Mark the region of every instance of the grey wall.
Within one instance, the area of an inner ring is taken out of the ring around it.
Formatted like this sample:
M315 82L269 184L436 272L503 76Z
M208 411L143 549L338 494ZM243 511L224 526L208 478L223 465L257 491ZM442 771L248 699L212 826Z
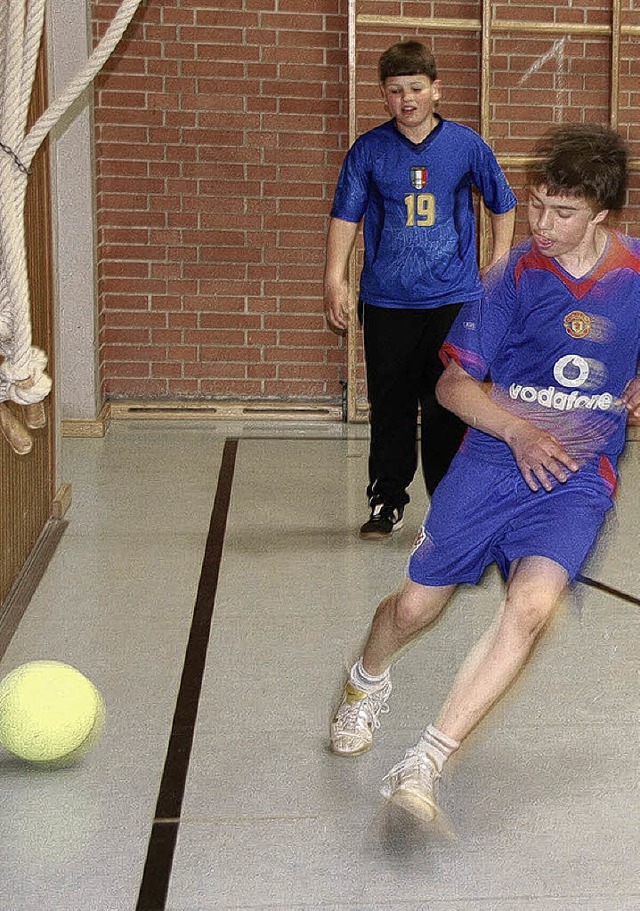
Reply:
M57 310L56 393L59 417L63 420L94 420L100 409L96 338L97 326L92 110L92 89L90 85L51 132L51 146L55 273ZM88 0L50 0L48 7L49 93L51 99L57 97L85 63L91 49Z

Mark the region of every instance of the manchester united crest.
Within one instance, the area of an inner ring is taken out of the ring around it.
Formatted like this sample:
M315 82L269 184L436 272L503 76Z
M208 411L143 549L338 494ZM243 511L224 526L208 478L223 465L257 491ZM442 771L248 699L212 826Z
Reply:
M592 321L590 316L582 311L574 310L565 316L563 323L567 334L573 338L584 338L590 334L592 327Z
M426 185L428 176L426 167L419 167L411 167L410 172L410 182L412 187L417 190L423 189Z

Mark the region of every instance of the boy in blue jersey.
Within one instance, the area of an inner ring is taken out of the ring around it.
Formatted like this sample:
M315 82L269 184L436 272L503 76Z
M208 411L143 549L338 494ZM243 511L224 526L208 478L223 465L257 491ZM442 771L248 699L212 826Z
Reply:
M478 268L472 190L477 188L490 213L493 238L491 265L507 254L513 237L516 200L490 148L472 129L446 120L434 112L441 91L433 56L421 42L411 41L392 45L379 60L380 90L392 119L358 138L345 157L336 189L328 234L324 286L326 315L330 327L341 335L346 330L348 317L347 266L360 222L364 219L364 261L360 282L360 314L363 326L370 419L369 481L367 492L372 515L359 531L363 538L382 539L401 527L407 492L417 466L417 419L421 415L421 461L427 491L431 494L446 472L463 436L464 424L435 400L435 385L444 368L437 353L463 302L480 299L481 291Z
M369 748L391 690L389 669L394 659L435 620L459 583L477 583L489 564L496 561L506 581L506 594L493 623L468 654L435 721L384 779L382 793L425 820L436 814L434 789L447 759L500 698L523 667L536 640L569 583L574 580L591 549L616 491L616 461L624 446L627 415L640 416L640 383L637 372L640 343L640 241L614 232L605 225L609 212L622 208L627 182L627 151L617 132L594 124L573 124L557 128L538 143L528 173L528 216L532 238L519 245L486 277L484 298L464 305L441 351L447 365L437 387L438 400L471 426L449 472L437 489L408 564L408 578L399 592L384 599L377 609L362 656L353 667L331 729L331 746L338 755L356 755Z

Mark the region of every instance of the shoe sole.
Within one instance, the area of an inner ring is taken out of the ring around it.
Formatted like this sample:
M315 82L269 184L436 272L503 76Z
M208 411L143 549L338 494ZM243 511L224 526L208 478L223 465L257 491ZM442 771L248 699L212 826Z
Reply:
M383 797L425 823L432 823L438 814L438 806L433 802L428 801L409 790L401 788L390 794L382 790L381 793Z
M374 531L370 532L364 532L360 531L360 538L367 540L385 540L391 537L393 533L400 530L403 526L403 520L399 520L392 528L390 532L386 533L382 533Z
M349 751L343 751L336 749L332 742L330 746L331 751L334 755L346 758L358 756L369 751L372 747L373 744L369 744L362 747L357 750Z

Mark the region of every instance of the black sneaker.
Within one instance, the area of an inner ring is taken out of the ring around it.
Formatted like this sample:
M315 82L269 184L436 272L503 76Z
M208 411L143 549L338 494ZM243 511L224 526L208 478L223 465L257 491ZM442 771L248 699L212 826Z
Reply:
M403 522L403 507L391 507L381 503L373 506L369 520L363 524L360 530L360 537L370 539L384 539L389 537L393 532L402 528Z

